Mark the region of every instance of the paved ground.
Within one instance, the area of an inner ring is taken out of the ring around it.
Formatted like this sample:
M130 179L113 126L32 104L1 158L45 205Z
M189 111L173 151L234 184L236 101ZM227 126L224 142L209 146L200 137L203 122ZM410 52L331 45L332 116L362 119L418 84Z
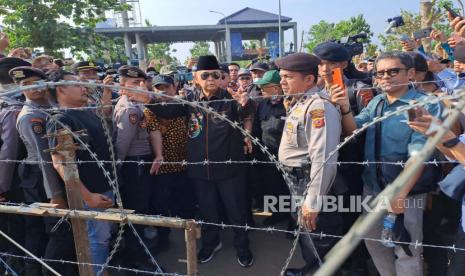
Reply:
M266 276L271 275L275 276L279 274L283 265L289 254L292 244L292 240L287 239L284 233L272 233L260 231L253 231L248 234L251 242L251 249L255 257L255 261L253 266L249 268L243 268L238 263L232 243L233 237L233 233L231 229L226 229L221 232L223 245L223 249L217 253L212 261L206 264L199 265L199 271L201 275L213 276L218 275L224 276L235 275L262 275ZM171 237L171 246L169 250L160 254L158 257L159 262L165 267L166 272L174 272L186 274L185 251L184 232L181 230L173 230ZM304 265L300 252L299 247L291 263L291 267L300 267ZM278 225L278 227L285 229L286 225Z

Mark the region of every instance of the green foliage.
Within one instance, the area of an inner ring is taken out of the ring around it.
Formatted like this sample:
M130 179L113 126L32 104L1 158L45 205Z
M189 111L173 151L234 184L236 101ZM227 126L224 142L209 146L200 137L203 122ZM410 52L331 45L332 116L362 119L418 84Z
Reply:
M249 41L247 43L247 41L243 43L244 50L245 49L255 49L259 48L260 44L260 41L258 40L251 40Z
M365 50L366 56L371 57L369 56L374 56L376 55L378 50L378 46L375 44L368 44L365 48Z
M102 38L95 34L93 30L98 22L105 20L105 11L110 10L120 11L124 9L129 9L129 5L121 5L118 0L94 0L90 1L80 0L2 0L0 3L0 14L3 18L3 24L6 32L10 38L10 48L23 47L33 47L31 48L43 47L47 54L58 55L60 50L68 48L74 53L83 52L87 54L92 54L96 45L100 45Z
M176 52L178 50L174 49L171 49L172 43L157 43L153 44L149 44L147 47L148 55L148 60L153 61L155 68L155 69L160 70L161 67L166 64L177 63L178 63L178 61L175 57L171 55L172 52Z
M370 25L367 23L363 15L357 15L359 16L349 18L349 20L344 20L337 23L332 23L322 20L318 24L311 26L308 35L308 42L305 46L308 52L312 52L316 45L329 40L338 40L344 37L355 35L361 33L366 33L369 38L362 42L369 43L373 34L371 31Z
M198 41L200 42L195 42L192 48L189 50L191 54L191 57L196 58L197 58L200 56L209 55L211 54L210 50L210 46L208 42L204 41Z

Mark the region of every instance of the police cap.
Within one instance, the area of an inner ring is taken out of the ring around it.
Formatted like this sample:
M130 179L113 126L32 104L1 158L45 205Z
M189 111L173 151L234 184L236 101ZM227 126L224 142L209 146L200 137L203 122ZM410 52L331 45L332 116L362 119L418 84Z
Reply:
M317 56L305 53L294 53L276 60L275 63L280 69L291 71L306 72L313 71L317 68L321 61Z

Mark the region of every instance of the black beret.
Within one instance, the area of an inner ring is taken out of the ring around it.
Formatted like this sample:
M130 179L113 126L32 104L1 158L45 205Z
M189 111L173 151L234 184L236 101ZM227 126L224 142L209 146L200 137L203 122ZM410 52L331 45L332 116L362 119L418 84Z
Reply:
M152 86L162 85L174 85L174 79L169 75L163 75L159 74L153 78Z
M120 76L130 78L142 78L146 80L147 80L147 75L144 71L139 68L135 66L127 65L125 65L119 68L119 72Z
M324 60L336 62L348 61L350 59L350 55L347 49L341 44L334 42L326 42L319 44L315 47L313 52L317 56L322 60Z
M417 72L427 72L428 70L428 66L427 61L424 56L416 52L406 52L413 58L414 62L414 67Z
M100 67L99 67L94 63L91 61L81 61L74 64L73 63L72 69L74 73L78 73L79 71L86 70L93 70L100 71Z
M281 69L292 71L307 72L316 70L321 61L317 56L305 53L295 53L284 57L280 58L275 61L276 66L277 66Z
M39 69L28 66L19 66L21 67L16 67L10 70L9 72L9 76L17 83L18 83L28 78L34 77L38 77L41 79L46 79L46 77L44 73Z
M31 66L31 63L28 62L22 59L13 57L6 57L0 59L0 83L3 84L9 84L14 82L9 75L8 72L12 69L16 67L23 66Z
M220 69L217 58L215 56L211 55L206 55L208 56L201 56L198 58L197 67L196 71L207 70L220 70Z
M269 70L269 65L266 63L257 62L253 64L249 69L251 71L252 71L256 70L265 72Z
M462 63L465 63L465 43L458 43L455 48L454 51L454 56L455 60L456 60Z

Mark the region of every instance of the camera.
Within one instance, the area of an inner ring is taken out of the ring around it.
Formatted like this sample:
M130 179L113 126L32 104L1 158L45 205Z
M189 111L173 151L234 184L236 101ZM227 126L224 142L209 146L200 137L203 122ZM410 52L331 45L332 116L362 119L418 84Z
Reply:
M395 16L397 17L390 18L386 21L389 23L388 27L385 31L386 34L390 34L393 28L401 27L401 26L405 25L405 23L402 16Z
M342 38L338 41L336 40L335 42L342 44L348 51L350 55L351 58L355 56L359 55L363 53L364 49L363 43L358 40L367 39L368 37L366 33L360 33L353 36L344 37Z

